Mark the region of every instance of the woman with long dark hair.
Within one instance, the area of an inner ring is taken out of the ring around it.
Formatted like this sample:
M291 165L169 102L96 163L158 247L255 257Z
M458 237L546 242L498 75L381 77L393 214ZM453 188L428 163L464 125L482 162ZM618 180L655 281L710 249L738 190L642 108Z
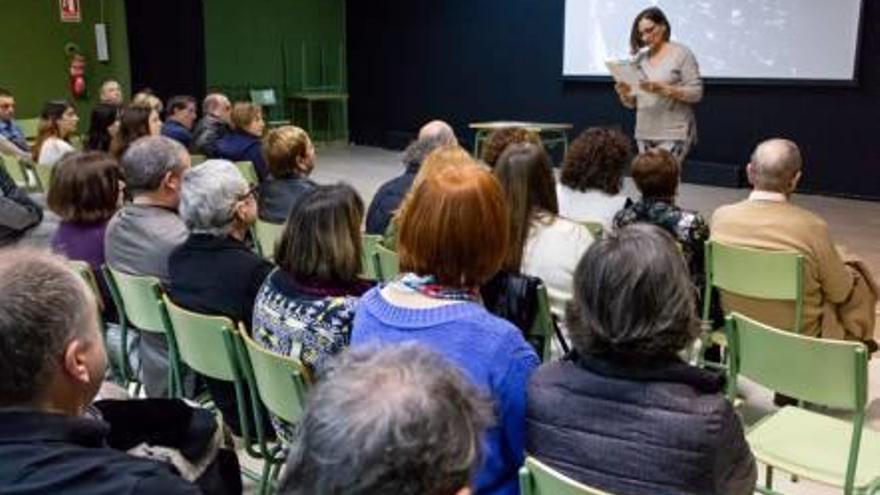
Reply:
M115 105L106 103L98 103L92 110L86 145L86 150L109 152L113 136L119 131L119 107Z
M68 140L75 133L79 119L75 109L70 103L64 100L53 100L45 104L41 113L36 141L32 149L33 159L40 164L53 165L66 154L75 150Z

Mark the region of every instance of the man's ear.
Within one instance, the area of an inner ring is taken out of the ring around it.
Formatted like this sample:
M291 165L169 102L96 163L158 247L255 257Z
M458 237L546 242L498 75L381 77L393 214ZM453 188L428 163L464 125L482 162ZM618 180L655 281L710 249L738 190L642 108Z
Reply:
M162 185L166 188L173 191L179 191L182 175L174 172L175 171L168 171L165 175L162 180Z
M754 186L755 184L755 167L753 163L749 162L747 165L746 169L747 173L747 177L750 184Z
M796 189L802 176L802 174L800 170L799 170L792 179L789 191L793 193Z
M82 384L89 384L92 380L90 372L88 357L91 344L84 340L79 338L73 338L67 345L63 354L63 363L64 373L71 379Z

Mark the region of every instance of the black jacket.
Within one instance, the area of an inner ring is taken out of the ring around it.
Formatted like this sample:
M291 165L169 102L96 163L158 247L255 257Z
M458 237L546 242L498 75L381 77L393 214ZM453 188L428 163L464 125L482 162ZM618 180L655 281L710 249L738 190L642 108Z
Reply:
M729 401L722 395L723 381L722 376L676 361L646 365L632 364L624 367L615 361L575 355L569 359L544 365L532 376L528 389L526 450L532 455L572 478L602 490L629 495L691 494L696 495L733 495L753 493L756 475L754 459L746 442L740 422Z
M281 224L285 222L293 204L305 194L315 189L316 183L309 179L304 177L291 176L280 178L269 178L260 184L259 197L259 215L262 220L272 223Z
M0 246L13 243L21 237L30 229L42 222L43 212L41 207L30 198L27 194L17 186L4 167L0 164Z
M216 145L218 140L231 131L229 124L217 117L212 115L205 115L196 125L193 131L192 149L193 153L202 154L210 158L217 157L217 149Z
M366 221L366 232L369 234L384 235L394 213L398 208L406 194L410 189L419 168L419 164L409 164L405 173L383 184L378 190L369 206Z
M106 445L110 430L109 425L102 421L21 409L6 409L0 412L0 493L20 495L36 494L95 495L158 494L167 495L194 495L202 493L197 487L174 474L170 465L134 457Z

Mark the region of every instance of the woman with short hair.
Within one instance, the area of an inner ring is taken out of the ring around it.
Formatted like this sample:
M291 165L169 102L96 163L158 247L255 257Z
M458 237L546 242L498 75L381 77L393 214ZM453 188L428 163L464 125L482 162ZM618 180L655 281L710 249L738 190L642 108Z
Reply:
M179 305L201 313L226 316L234 321L249 325L252 318L254 301L260 287L272 268L271 264L253 252L248 242L248 233L257 217L255 191L246 181L234 164L224 160L209 160L183 174L179 212L190 233L185 242L172 251L168 260L169 281L167 291L172 300ZM235 434L241 434L234 389L228 382L206 379L212 397ZM223 353L222 348L213 351Z
M263 154L262 136L266 126L260 106L249 102L236 102L233 106L231 113L231 119L233 130L218 140L216 144L216 153L218 157L227 159L234 162L249 161L253 164L260 183L266 180L270 173Z
M674 494L752 494L756 477L755 463L733 405L724 396L724 375L688 365L678 355L699 335L700 327L695 310L695 301L687 271L673 239L656 226L641 224L627 227L596 241L582 258L575 274L573 299L565 315L575 352L563 361L547 363L536 372L528 385L527 452L569 477L603 491L635 495Z
M141 105L132 104L122 110L119 119L120 122L118 130L114 136L111 145L111 153L119 160L132 143L142 137L147 136L157 136L160 134L162 123L158 113L155 109Z
M611 230L613 216L629 203L629 199L623 192L623 182L624 170L631 156L631 144L628 138L618 130L607 128L593 127L587 129L572 141L565 156L557 188L560 215L578 222L599 222L605 230Z
M74 107L65 100L54 100L46 103L41 111L36 140L31 150L33 159L40 164L49 165L54 165L66 154L75 151L69 140L76 131L79 118Z
M314 189L317 184L308 178L315 166L315 149L308 135L303 129L293 126L283 126L271 130L263 141L263 148L270 177L260 184L259 217L267 222L279 224L284 222L293 204L304 194Z
M397 246L402 274L393 281L366 293L361 299L354 322L352 345L391 345L407 341L419 343L438 352L464 371L476 386L494 400L499 423L486 433L486 456L476 480L476 492L484 494L518 494L517 471L523 460L523 428L526 380L539 361L535 352L514 325L489 313L481 303L479 288L499 271L505 258L509 237L508 218L503 189L491 173L467 157L463 164L449 164L419 184L400 214Z

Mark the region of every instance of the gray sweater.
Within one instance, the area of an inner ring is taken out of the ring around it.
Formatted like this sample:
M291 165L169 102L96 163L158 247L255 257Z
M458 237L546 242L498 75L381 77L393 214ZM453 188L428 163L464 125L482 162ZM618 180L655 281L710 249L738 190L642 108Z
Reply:
M635 137L640 140L689 140L696 135L696 125L692 106L700 101L703 95L703 84L700 76L698 64L692 52L686 46L669 41L666 54L655 65L644 59L639 65L648 80L668 83L678 86L682 91L684 101L654 94L640 93L636 98L637 113Z

